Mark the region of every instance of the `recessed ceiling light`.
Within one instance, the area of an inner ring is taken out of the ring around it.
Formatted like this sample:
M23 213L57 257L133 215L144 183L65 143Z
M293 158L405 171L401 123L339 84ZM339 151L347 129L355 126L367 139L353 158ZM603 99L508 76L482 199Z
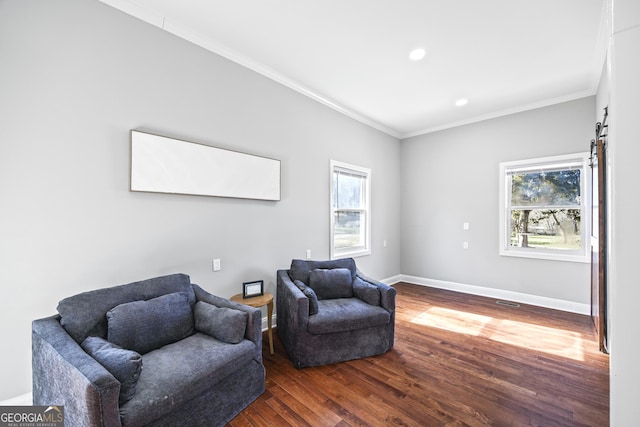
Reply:
M415 49L414 49L410 52L409 57L412 61L418 61L424 58L426 51L424 48L417 48Z
M460 107L466 105L468 103L468 99L466 98L460 98L462 99L458 99L455 103L456 106Z

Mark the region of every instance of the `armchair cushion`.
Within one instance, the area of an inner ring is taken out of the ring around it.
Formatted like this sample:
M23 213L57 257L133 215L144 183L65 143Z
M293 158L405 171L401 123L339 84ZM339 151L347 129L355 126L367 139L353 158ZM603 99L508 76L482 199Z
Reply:
M108 332L108 341L127 349L143 354L169 344L176 342L193 334L194 326L193 316L188 294L180 292L160 296L146 301L134 301L118 305L107 312Z
M244 338L246 329L248 314L245 312L229 308L220 307L200 301L195 304L194 312L195 326L197 331L205 333L221 341L232 344L239 344Z
M358 277L357 276L353 283L353 291L355 296L368 304L376 306L380 306L381 298L380 292L377 286L365 281Z
M315 269L310 272L309 285L315 292L319 300L339 298L349 298L353 296L352 277L350 270L346 268L337 268L333 269Z
M389 312L381 307L372 306L356 298L339 298L319 301L319 310L317 316L309 316L308 328L308 332L312 334L327 334L346 331L362 330L388 324L391 316Z
M225 343L206 334L197 332L187 338L143 355L144 368L139 380L137 394L129 401L120 407L123 426L141 426L149 424L149 420L161 418L180 407L185 403L202 397L206 390L219 383L223 383L229 377L242 384L244 374L258 362L253 361L253 343L247 339L236 345ZM209 413L207 422L189 422L190 416L197 414L180 413L178 420L171 423L159 422L154 425L227 425L216 419L217 415ZM222 401L229 405L238 404L230 396L230 387L220 389L222 393L213 401L203 402L203 408L214 407ZM241 396L236 396L236 400L242 400ZM262 371L262 381L264 381L264 371ZM199 409L205 413L207 409Z
M303 283L299 280L295 280L294 283L302 292L309 301L309 315L313 315L318 313L318 298L314 290Z
M136 385L142 370L142 356L135 351L124 349L99 337L87 337L81 345L83 349L110 372L120 383L119 403L121 404L130 400L136 394Z

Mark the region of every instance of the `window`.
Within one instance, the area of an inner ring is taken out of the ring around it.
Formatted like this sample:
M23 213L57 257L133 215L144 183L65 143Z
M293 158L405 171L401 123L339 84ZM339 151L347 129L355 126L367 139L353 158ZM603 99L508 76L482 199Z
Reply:
M332 160L330 164L331 182L330 200L331 206L330 223L331 235L331 259L367 255L371 253L370 240L370 190L371 170L369 169Z
M589 217L586 207L590 194L590 178L587 173L588 153L576 154L500 163L501 184L500 193L501 202L500 228L501 232L500 247L500 255L583 262L589 262L587 236Z

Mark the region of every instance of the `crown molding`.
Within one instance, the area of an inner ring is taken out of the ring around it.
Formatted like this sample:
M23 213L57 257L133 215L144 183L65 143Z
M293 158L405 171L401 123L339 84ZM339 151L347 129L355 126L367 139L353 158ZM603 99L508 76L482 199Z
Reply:
M590 88L590 89L573 93L558 97L550 98L511 108L500 110L490 113L473 117L459 121L446 123L444 124L407 133L401 134L399 138L402 140L465 125L505 116L513 114L536 109L575 100L595 95L597 88Z
M129 0L100 0L101 2L132 16L166 31L255 72L262 75L326 106L342 114L400 140L401 133L361 114L319 93L263 64L248 57L208 37L203 36L189 29L185 26L177 22L173 22L162 16Z

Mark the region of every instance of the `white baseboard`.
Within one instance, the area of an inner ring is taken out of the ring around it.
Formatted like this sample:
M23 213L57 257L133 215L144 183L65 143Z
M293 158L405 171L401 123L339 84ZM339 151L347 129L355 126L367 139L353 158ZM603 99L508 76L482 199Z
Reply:
M590 315L591 309L590 305L581 303L527 294L510 291L445 281L400 274L384 280L388 284L394 284L400 282L404 282L441 289L450 290L475 295L516 302L585 315ZM387 282L392 280L394 282Z
M262 332L264 332L268 330L268 317L266 316L262 318ZM277 326L276 320L277 322L277 317L276 313L273 313L272 320L272 328Z
M392 285L399 282L403 281L403 275L396 275L389 278L383 279L379 281L381 282L388 285Z
M0 401L0 406L32 406L32 392L26 394L9 399L8 400Z

